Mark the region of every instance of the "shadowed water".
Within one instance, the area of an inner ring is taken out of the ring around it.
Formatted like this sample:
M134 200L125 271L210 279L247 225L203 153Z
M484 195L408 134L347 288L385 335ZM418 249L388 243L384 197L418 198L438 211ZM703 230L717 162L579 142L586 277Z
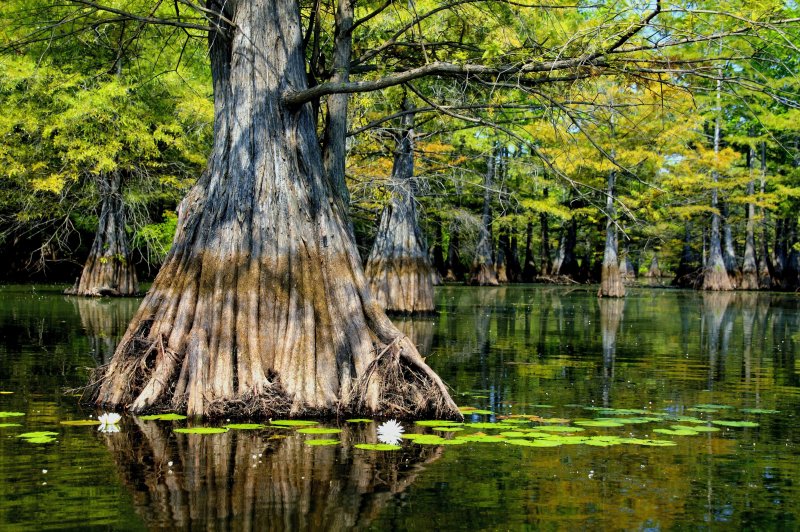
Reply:
M24 416L0 418L0 422L22 425L0 427L0 530L79 528L150 529L396 530L575 529L671 530L676 528L786 530L800 528L800 420L800 368L795 353L800 321L800 301L795 295L735 294L634 289L624 301L596 299L593 290L545 287L437 288L437 317L397 321L452 389L458 405L490 410L496 415L467 415L468 421L494 421L505 415L526 414L575 420L598 417L589 407L636 408L655 413L755 421L758 427L729 427L693 436L657 436L649 424L595 430L603 434L646 436L674 440L673 447L563 445L546 449L474 442L457 446L424 446L405 441L400 452L375 452L355 448L353 444L376 442L376 424L340 424L339 435L312 435L277 428L206 435L178 434L171 430L189 425L186 421L146 421L125 415L117 433L100 433L95 426L64 426L60 422L99 414L79 407L76 398L62 390L82 385L91 368L107 362L138 300L85 300L61 296L59 287L0 287L0 393L0 412L25 412ZM16 436L31 431L57 432L54 442L34 444ZM331 437L342 442L331 447L311 447L306 440ZM701 414L692 408L703 403L730 407ZM781 411L775 415L742 412L748 407ZM428 431L405 423L407 432Z

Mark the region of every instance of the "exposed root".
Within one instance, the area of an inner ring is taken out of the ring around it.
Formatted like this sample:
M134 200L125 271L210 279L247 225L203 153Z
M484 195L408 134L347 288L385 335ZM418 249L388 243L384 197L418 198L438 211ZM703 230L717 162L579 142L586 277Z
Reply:
M452 401L442 388L443 384L430 370L417 363L414 357L406 355L402 343L410 341L404 336L399 336L379 353L361 377L356 382L351 392L352 401L344 409L353 414L377 415L404 419L419 418L454 419L459 417L452 407ZM373 408L368 402L371 391L377 389L377 405Z

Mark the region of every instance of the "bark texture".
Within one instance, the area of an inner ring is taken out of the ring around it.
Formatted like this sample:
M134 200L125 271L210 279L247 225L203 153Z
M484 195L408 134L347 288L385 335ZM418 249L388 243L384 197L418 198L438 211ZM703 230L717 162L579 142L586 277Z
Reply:
M747 215L746 230L745 248L739 288L746 290L755 290L759 289L758 268L756 258L755 231L755 206L753 202L748 202L746 208ZM748 166L752 175L755 156L755 151L752 146L747 155ZM755 184L753 178L748 182L747 189L747 193L748 197L753 198L755 191Z
M428 255L427 245L418 221L416 206L414 176L414 114L406 114L403 118L403 127L397 139L390 184L391 196L389 204L384 208L378 230L365 269L372 294L386 311L402 313L426 313L434 311L433 288L434 271ZM403 109L408 110L411 106L404 102Z
M530 220L526 226L526 238L524 262L522 269L521 278L522 282L528 283L534 280L538 273L533 251L533 224Z
M556 259L553 264L553 274L557 276L563 276L575 280L579 278L579 264L577 259L575 250L577 245L577 220L574 218L565 222L562 228L562 233Z
M617 228L615 218L615 207L614 203L615 195L616 172L612 171L608 176L607 181L606 214L606 236L603 257L600 287L598 291L598 297L609 297L616 298L625 296L625 289L619 264L618 253Z
M465 269L462 264L459 253L460 242L457 222L453 222L450 227L450 235L448 245L446 268L446 273L444 277L444 281L451 282L455 282L462 279L465 273Z
M264 416L352 413L403 417L428 416L461 417L438 376L425 364L411 341L392 325L369 292L348 219L331 180L325 175L310 104L294 108L283 104L283 94L306 87L298 4L292 0L227 0L223 15L236 26L217 21L224 29L209 36L215 104L215 139L207 170L180 205L178 227L173 245L160 271L97 386L96 404L137 411L177 409L193 416L234 415Z
M122 194L122 178L118 171L100 177L97 182L101 203L101 210L98 222L98 228L91 248L80 277L74 286L64 292L69 295L90 296L130 296L138 293L138 283L135 269L132 262L125 232L125 215Z
M493 260L491 226L492 222L491 201L495 175L497 169L498 151L496 147L487 162L487 169L484 180L484 198L482 216L478 239L470 277L470 284L484 286L497 286L499 283Z

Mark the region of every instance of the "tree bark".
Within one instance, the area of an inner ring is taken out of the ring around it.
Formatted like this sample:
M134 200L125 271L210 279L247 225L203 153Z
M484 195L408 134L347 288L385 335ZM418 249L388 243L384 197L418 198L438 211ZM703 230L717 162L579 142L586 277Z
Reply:
M615 194L616 172L612 171L608 173L607 184L606 209L606 235L603 258L600 287L598 291L598 297L625 297L625 290L619 265L618 252L617 231L615 218Z
M526 227L526 240L524 264L522 270L522 282L528 283L533 281L538 273L535 261L532 247L533 231L533 223L529 220Z
M540 222L542 246L541 247L541 258L540 262L541 266L541 272L545 275L554 274L551 253L549 231L549 218L545 212L541 212L539 216ZM549 196L549 192L546 187L543 192L544 199Z
M458 234L458 227L456 222L452 222L450 228L450 232L448 244L447 261L447 271L444 280L448 282L455 282L460 280L463 278L465 271L460 259L459 250L460 244Z
M365 271L372 294L386 311L411 314L434 312L433 289L434 271L428 256L427 246L418 221L416 206L414 176L414 113L408 113L403 116L402 130L397 139L390 185L391 189L391 199L384 209L374 243L366 265ZM403 110L410 110L411 104L404 99Z
M723 258L732 287L735 289L740 286L742 274L737 261L731 224L729 222L729 207L727 202L720 202L721 217L723 225L723 240L724 244L722 249L723 253Z
M773 266L768 249L768 231L769 219L767 210L762 206L760 209L761 219L759 238L760 242L759 251L758 268L759 288L764 289L772 288ZM765 193L767 165L766 158L766 145L763 141L760 146L761 155L760 160L761 165L760 174L760 191L762 200Z
M499 149L495 147L487 161L487 169L484 180L484 196L482 217L478 241L470 277L470 284L483 286L488 285L495 286L499 284L493 260L491 227L492 219L491 206L492 192L499 153Z
M283 103L283 93L306 88L299 8L295 0L227 0L222 18L214 21L225 29L210 34L210 53L215 105L214 143L207 170L180 205L178 227L170 252L97 387L96 404L138 412L150 410L185 410L192 416L243 415L247 416L362 414L405 417L428 416L462 418L439 377L426 365L409 339L393 326L369 292L347 215L337 195L336 186L325 174L310 103L294 108Z
M574 280L578 278L579 274L579 265L576 257L575 250L577 243L577 220L574 218L566 221L562 227L562 233L556 259L553 265L553 271L555 275L567 277Z
M101 201L101 208L96 235L80 277L74 286L64 292L69 295L88 296L131 296L138 292L137 276L129 249L125 229L126 222L122 194L122 178L119 171L99 176L97 183Z
M687 220L685 223L684 240L681 254L678 266L676 270L674 279L672 281L672 285L685 288L689 287L696 288L701 281L702 273L702 267L698 267L691 245L692 241L691 228L691 222Z
M741 277L741 282L739 287L744 290L756 290L759 288L758 269L756 259L755 232L755 206L751 199L746 205L747 213L745 247ZM751 178L747 186L747 194L750 199L755 195L755 184L752 175L755 157L755 151L754 147L750 147L747 156L748 167L751 174Z
M720 229L721 219L719 205L717 184L719 180L718 171L712 170L712 179L715 185L712 189L711 207L713 211L709 247L709 253L707 261L704 266L702 289L707 290L733 290L722 254ZM720 118L718 114L715 118L714 133L714 153L718 155L720 147ZM721 82L717 80L717 114L720 111L721 87Z

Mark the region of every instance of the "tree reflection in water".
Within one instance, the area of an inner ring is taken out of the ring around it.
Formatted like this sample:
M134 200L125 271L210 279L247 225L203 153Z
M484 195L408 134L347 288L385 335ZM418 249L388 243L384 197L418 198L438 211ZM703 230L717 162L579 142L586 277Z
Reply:
M90 342L93 357L99 366L108 363L113 355L117 346L140 302L139 298L92 298L71 296L67 298L77 310L82 327Z
M121 433L104 436L124 485L132 491L135 509L149 529L314 530L364 529L372 522L391 499L404 491L426 465L439 458L441 448L415 446L392 452L374 452L353 448L355 443L376 443L375 424L342 427L341 444L334 446L307 446L304 436L287 430L267 429L258 431L232 430L223 434L200 435L173 433L169 423L132 420Z

